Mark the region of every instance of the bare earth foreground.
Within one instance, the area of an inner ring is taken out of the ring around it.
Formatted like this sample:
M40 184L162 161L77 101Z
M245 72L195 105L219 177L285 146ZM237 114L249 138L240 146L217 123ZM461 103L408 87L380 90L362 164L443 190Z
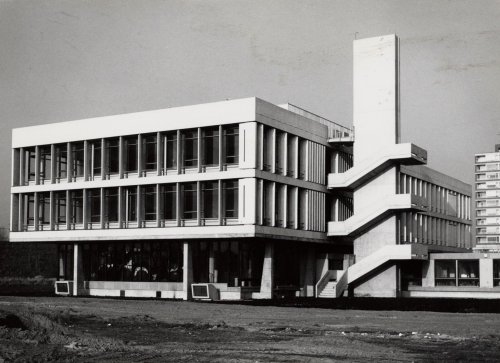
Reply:
M36 298L16 297L0 297L0 361L105 361L222 361L251 362L283 361L292 362L345 360L350 361L458 361L500 361L500 314L491 314L340 310L164 301L40 297Z

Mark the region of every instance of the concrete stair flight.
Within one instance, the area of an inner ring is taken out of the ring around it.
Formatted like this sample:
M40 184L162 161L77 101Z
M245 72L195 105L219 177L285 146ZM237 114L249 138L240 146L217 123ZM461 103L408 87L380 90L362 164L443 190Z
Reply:
M356 163L355 166L342 173L332 173L328 175L328 188L354 189L358 186L377 175L394 161L405 161L406 164L425 164L427 161L427 152L414 144L409 143L392 145L391 147L376 154L373 158Z

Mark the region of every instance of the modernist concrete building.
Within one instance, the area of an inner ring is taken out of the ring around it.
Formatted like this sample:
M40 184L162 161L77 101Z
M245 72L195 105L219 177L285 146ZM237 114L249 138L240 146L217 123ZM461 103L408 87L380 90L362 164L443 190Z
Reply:
M475 194L476 204L475 208L476 230L476 249L481 250L490 250L500 252L500 145L495 145L495 152L478 154L475 155Z
M347 294L358 296L401 296L416 286L440 287L432 253L464 251L471 248L470 186L426 167L427 152L415 145L400 142L399 107L398 38L392 35L354 41L354 129L347 128L290 104L278 106L256 98L250 98L15 129L12 136L11 242L33 241L59 244L60 279L73 281L73 293L103 296L132 296L189 299L192 283L210 283L222 299L269 298L276 296L338 297Z

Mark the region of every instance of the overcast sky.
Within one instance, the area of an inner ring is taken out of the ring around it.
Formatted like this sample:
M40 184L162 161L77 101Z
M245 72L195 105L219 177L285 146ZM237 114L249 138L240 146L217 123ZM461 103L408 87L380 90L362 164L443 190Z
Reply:
M275 103L290 102L345 125L352 125L352 39L395 33L401 38L401 99L402 141L410 141L428 150L429 166L470 183L473 179L473 154L491 150L500 141L500 1L374 1L272 1L146 1L4 1L0 0L0 170L0 226L9 224L10 148L11 129L17 127L252 96L256 96Z

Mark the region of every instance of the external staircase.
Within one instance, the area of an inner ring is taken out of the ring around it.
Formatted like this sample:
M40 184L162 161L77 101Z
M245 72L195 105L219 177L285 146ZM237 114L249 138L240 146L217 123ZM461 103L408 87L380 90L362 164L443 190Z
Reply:
M336 298L342 296L347 289L349 285L383 265L390 261L396 261L418 259L427 259L427 249L423 245L406 244L404 245L391 245L385 246L354 264L345 270L335 271L327 271L319 281L316 286L316 296L322 298Z
M411 143L396 144L374 155L374 157L356 163L353 167L342 173L332 173L328 175L328 188L353 189L377 175L383 170L396 161L408 164L425 164L427 160L427 152L423 149Z
M427 203L425 199L412 194L393 194L395 195L384 196L372 204L374 208L355 214L344 221L332 221L328 223L328 236L355 236L383 219L393 211L396 210L408 210L425 211L427 207Z

